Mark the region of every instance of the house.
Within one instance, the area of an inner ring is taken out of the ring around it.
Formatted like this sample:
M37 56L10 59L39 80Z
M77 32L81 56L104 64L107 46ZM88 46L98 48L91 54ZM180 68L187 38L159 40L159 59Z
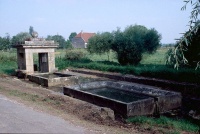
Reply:
M72 40L72 46L75 48L87 48L87 44L89 39L96 34L94 33L89 33L83 32L81 31L80 33L75 36Z

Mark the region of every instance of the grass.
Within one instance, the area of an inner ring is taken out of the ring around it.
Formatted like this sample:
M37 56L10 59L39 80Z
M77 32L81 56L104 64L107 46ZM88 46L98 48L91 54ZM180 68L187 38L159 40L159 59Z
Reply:
M143 59L139 65L135 66L121 66L114 57L115 57L115 53L114 52L110 52L110 61L108 61L107 54L99 56L94 54L93 55L89 54L83 59L79 60L66 60L65 61L64 56L58 56L57 54L56 62L56 66L60 69L64 69L68 67L83 68L111 72L116 72L124 74L131 74L141 76L157 78L172 80L182 82L200 83L199 78L200 80L200 69L196 70L188 68L181 68L177 70L171 67L166 66L165 63L165 53L167 52L168 48L164 47L166 48L161 48L156 51L156 53L149 55L151 54L143 54ZM64 53L64 51L60 51L60 53ZM60 54L63 55L65 54Z
M159 118L152 118L144 116L136 116L138 117L134 117L127 119L127 122L131 123L138 124L148 125L152 127L154 126L159 127L166 128L171 130L171 129L175 130L174 133L178 133L180 131L195 132L196 134L199 130L200 129L198 125L195 124L190 122L190 121L182 119L175 119L169 118L162 116Z
M22 92L15 90L10 90L9 93L9 95L17 97L19 97L25 100L29 100L30 102L30 100L34 102L40 97L38 95L30 94Z
M16 68L17 70L17 63L16 52L14 51L10 51L6 52L2 51L1 53L0 51L0 74L9 74L9 75L13 73Z
M150 65L165 65L165 54L168 50L170 48L163 47L159 49L155 52L157 53L150 54L146 54L148 53L143 54L143 58L141 62L141 64Z
M50 96L46 97L38 96L40 95L28 93L17 90L11 89L6 89L6 90L1 87L0 86L0 91L6 92L9 96L19 97L20 98L26 101L37 102L35 101L40 102L56 105L60 105L61 104L60 100Z
M143 58L141 62L141 64L148 64L161 65L165 65L165 54L169 48L165 47L163 47L159 49L153 54L149 54L145 53L143 54ZM87 53L86 59L88 59L92 61L108 61L108 55L106 54L104 54L100 55ZM114 51L110 51L109 53L109 61L111 62L118 63L117 59L116 58L116 53ZM66 50L61 49L57 49L56 52L56 57L58 57L63 58L65 55ZM85 52L87 52L87 51L83 49L78 49Z
M141 76L157 78L172 80L176 81L185 82L200 83L199 78L200 80L200 69L195 71L194 69L184 68L180 68L179 70L169 67L165 65L165 54L168 49L169 48L163 47L156 51L156 53L149 55L151 54L143 54L143 59L139 65L135 66L122 66L117 62L116 57L115 59L116 55L112 50L109 54L110 60L109 62L107 54L101 55L91 54L87 53L87 55L84 59L78 60L73 61L67 60L64 58L66 50L59 50L61 49L56 50L56 66L60 69L58 70L65 69L68 67L83 68L111 72L116 72L124 74L131 74ZM16 68L17 70L16 55L16 51L10 51L8 52L1 52L0 55L0 74L7 74L9 75L13 73ZM85 50L80 50L83 51L87 51Z

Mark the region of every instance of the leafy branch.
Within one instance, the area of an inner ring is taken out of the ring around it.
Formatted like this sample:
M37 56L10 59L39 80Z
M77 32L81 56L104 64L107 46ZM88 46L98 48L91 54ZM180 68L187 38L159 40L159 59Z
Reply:
M178 69L180 64L180 63L187 64L188 64L188 61L184 54L185 51L188 51L188 46L191 45L192 36L194 36L198 32L200 25L199 23L197 24L199 13L200 15L200 0L184 0L185 4L181 9L182 10L186 10L186 6L187 8L188 4L191 4L192 8L192 10L190 16L189 25L188 23L189 28L188 32L184 33L183 32L183 37L181 37L178 41L177 45L175 46L174 53L174 57L176 60L174 67ZM200 61L198 61L197 64L196 69L200 67L199 66ZM181 59L180 57L181 54Z

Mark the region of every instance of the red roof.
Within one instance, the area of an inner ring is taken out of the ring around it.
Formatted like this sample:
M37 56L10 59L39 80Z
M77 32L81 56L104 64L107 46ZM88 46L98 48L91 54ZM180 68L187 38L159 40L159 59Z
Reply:
M94 33L90 33L80 32L80 33L75 36L75 37L80 38L81 38L87 43L89 38L90 38L96 34Z

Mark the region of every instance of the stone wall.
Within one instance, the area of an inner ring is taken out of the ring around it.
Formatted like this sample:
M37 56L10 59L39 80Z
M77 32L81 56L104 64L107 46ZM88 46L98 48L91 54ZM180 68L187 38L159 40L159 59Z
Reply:
M75 48L85 48L85 43L83 39L79 37L76 37L72 39L72 46Z

